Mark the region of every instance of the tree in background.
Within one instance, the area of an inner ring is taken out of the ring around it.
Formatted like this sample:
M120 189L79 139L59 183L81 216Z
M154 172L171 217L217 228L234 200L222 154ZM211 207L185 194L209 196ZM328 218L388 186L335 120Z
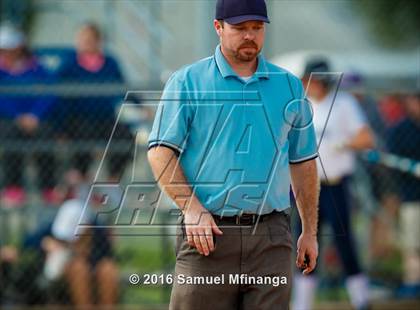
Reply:
M365 16L368 25L376 35L378 39L387 45L397 45L407 47L416 46L420 43L419 39L420 27L420 1L412 0L360 0L356 1L352 1L351 5L354 10L363 16Z
M0 24L11 24L26 32L24 33L30 33L31 27L34 17L35 9L34 11L35 0L0 0Z

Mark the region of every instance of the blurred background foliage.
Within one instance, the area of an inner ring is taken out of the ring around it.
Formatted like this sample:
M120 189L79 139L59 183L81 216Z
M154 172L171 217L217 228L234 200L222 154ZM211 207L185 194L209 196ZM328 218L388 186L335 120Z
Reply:
M363 16L367 24L377 39L386 45L390 46L396 44L403 46L410 46L415 47L419 45L420 41L420 1L412 0L399 0L395 1L383 0L358 0L350 2L353 9L359 14Z

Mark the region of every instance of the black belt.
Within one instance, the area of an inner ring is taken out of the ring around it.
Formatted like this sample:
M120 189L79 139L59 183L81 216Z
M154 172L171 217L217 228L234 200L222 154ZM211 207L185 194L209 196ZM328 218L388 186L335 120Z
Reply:
M261 215L255 214L244 213L240 215L232 216L227 216L213 215L213 216L218 222L222 222L229 223L237 225L253 225L258 222L262 222L272 216L281 214L283 215L287 215L287 213L283 211L273 211L273 212L266 214Z

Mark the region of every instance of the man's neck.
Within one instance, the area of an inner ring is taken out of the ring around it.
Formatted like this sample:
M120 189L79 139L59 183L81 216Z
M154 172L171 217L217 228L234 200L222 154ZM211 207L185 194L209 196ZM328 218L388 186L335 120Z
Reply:
M258 61L256 57L254 60L248 62L242 61L237 60L235 57L231 56L225 51L223 47L221 47L221 51L226 60L233 70L238 76L243 77L251 76L255 73L256 69L257 71Z

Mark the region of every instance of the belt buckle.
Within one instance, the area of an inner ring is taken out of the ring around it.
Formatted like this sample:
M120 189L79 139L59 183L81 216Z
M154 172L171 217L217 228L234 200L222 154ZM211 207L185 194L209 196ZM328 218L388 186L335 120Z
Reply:
M236 216L235 223L236 221L236 225L241 225L239 224L248 225L253 225L255 222L255 214L244 214L240 216Z

